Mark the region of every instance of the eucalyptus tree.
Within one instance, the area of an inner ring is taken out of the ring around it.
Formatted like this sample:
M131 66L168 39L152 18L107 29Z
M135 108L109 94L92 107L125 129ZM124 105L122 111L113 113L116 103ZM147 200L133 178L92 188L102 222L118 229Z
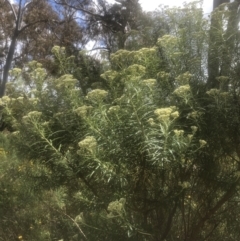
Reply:
M69 52L69 55L81 49L83 37L83 32L81 27L77 24L74 13L73 11L66 8L59 8L54 10L54 6L45 0L38 1L34 0L29 1L21 0L17 3L12 3L7 0L5 1L1 0L1 9L3 18L1 20L2 38L3 48L5 56L2 55L2 72L0 84L0 96L3 96L5 92L5 87L8 80L9 72L12 66L19 67L23 67L25 63L32 59L36 59L44 64L51 69L51 63L50 59L52 46L56 45L65 46Z
M34 22L30 23L24 25L23 21L23 17L25 13L25 12L29 5L33 4L33 1L26 1L20 0L17 9L15 5L10 2L10 1L7 0L3 3L7 4L9 8L12 13L14 24L15 25L13 31L11 38L11 42L7 52L6 61L3 70L3 72L0 85L0 94L1 98L4 95L5 91L5 87L8 80L9 71L11 67L12 62L18 38L21 33L30 26L38 23L44 21L48 21L45 19L40 19Z
M240 1L236 0L232 3L228 0L214 0L213 7L213 11L211 14L211 22L209 40L208 63L208 81L207 88L212 88L219 87L220 83L218 79L221 76L227 76L229 72L231 67L231 63L235 53L236 49L236 42L238 38L238 34L235 34L239 32L238 24L239 20L239 13L238 9L240 4ZM229 81L227 79L224 84L221 84L221 87L227 90ZM226 28L223 36L223 28ZM220 57L224 54L224 58ZM221 8L222 12L220 10Z
M74 0L76 1L58 0L54 0L58 4L68 6L78 11L82 15L85 22L86 29L89 35L90 40L97 41L97 45L96 48L101 49L105 49L111 53L126 47L126 41L131 33L131 31L136 31L141 29L143 22L144 17L146 21L146 15L144 16L142 9L138 0L120 1L120 0L113 4L109 4L106 0L92 1L88 1L89 4L86 4L86 1Z

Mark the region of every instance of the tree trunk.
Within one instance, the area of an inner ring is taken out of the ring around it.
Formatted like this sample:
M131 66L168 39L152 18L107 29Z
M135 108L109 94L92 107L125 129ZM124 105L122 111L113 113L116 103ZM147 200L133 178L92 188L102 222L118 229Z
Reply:
M207 221L227 202L230 200L235 193L236 191L236 187L237 187L239 183L237 180L236 182L231 185L231 186L226 192L218 201L213 208L208 211L199 221L192 230L191 235L185 240L188 241L196 241L198 240L197 237L199 234L202 228Z
M220 67L221 69L221 76L229 76L230 71L233 59L236 49L235 44L236 36L238 32L239 17L238 8L240 4L240 3L236 1L230 4L229 3L229 7L230 15L228 21L225 40L226 39L224 48L223 49L223 54L224 58L222 59L222 63ZM223 82L220 87L223 91L228 91L229 82L229 78Z
M1 80L0 87L0 98L4 96L6 87L6 84L8 80L9 71L11 67L11 65L13 58L17 41L18 36L20 32L19 30L21 25L23 11L22 10L22 5L21 7L22 1L22 0L19 1L19 6L17 14L16 13L13 7L13 6L9 0L7 0L6 3L8 3L10 6L15 19L15 27L11 41L11 42L7 56L3 71L3 79Z
M0 98L4 96L7 80L8 80L9 72L13 58L15 50L18 34L19 34L17 29L15 29L15 31L13 35L9 49L7 56L6 61L3 72L3 78L0 84Z
M209 38L209 43L208 62L208 74L207 89L218 88L219 88L219 82L216 78L220 75L220 66L218 48L218 38L216 33L216 29L217 31L219 27L218 24L218 20L214 13L214 10L220 5L224 3L228 3L231 1L229 0L214 0L213 3L213 12L211 18L211 22Z

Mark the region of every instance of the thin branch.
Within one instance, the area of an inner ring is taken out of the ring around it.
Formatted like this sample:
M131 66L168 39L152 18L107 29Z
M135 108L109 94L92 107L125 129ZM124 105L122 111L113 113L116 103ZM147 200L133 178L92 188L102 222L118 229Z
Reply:
M26 2L24 5L24 6L21 11L20 21L20 25L21 27L23 16L25 11L28 6L29 5L33 2L31 0L30 2Z
M87 51L91 52L89 51L100 50L104 50L109 51L109 48L107 47L97 47L95 48L94 48L90 50Z
M17 21L17 15L15 9L14 9L12 4L11 4L9 0L5 0L10 6L12 11L14 15L15 21Z
M74 6L66 3L65 1L62 3L60 3L55 0L55 3L60 5L64 5L78 11L81 11L88 14L92 16L99 17L101 19L103 16L96 14L93 13L83 8Z
M175 204L173 208L168 217L168 220L167 221L165 230L161 238L161 240L165 240L165 239L168 235L171 229L172 225L172 221L177 209L178 202L176 199Z
M63 212L61 212L58 210L52 207L51 208L48 204L48 208L49 207L55 211L61 214L62 214L67 217L73 222L80 232L82 234L87 241L87 238L85 234L84 234L82 230L78 224L72 217L67 214Z
M28 24L24 26L19 30L19 35L21 33L27 28L41 22L48 22L48 20L46 19L44 20L39 20Z
M221 222L220 220L219 222L215 224L211 231L209 232L207 236L206 235L203 241L207 240L212 234L217 227L218 227Z
M21 18L22 14L22 5L21 7L22 0L20 0L19 5L18 11L17 15L16 22L15 30L18 35L20 33L18 32L21 25L21 21L22 17Z
M97 14L96 14L85 9L81 7L77 7L73 5L71 5L67 3L64 1L63 3L59 3L55 0L55 3L60 5L64 5L78 11L81 11L91 16L98 18L100 21L105 22L107 21L104 20L104 16ZM122 24L121 24L116 21L110 21L113 22L117 25L121 27L123 27Z
M230 188L220 199L213 208L208 211L202 219L201 217L201 219L193 229L192 232L190 239L190 240L194 240L199 231L208 219L216 213L223 205L224 204L234 195L238 182L235 182Z
M187 234L187 230L185 216L185 211L184 202L185 196L183 192L182 196L181 205L181 210L183 223L184 231L184 235L186 238ZM189 218L188 219L189 221Z

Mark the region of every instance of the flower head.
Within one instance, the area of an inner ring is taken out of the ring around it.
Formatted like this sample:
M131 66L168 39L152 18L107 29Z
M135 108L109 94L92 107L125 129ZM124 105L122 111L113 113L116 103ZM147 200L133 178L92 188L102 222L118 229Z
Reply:
M177 129L173 131L176 136L178 137L183 135L184 133L184 131L182 130L177 130Z
M89 112L93 107L91 106L82 105L84 106L79 107L73 111L77 114L77 115L83 118L85 118Z
M145 79L147 80L143 80L142 83L151 88L151 87L155 86L157 82L156 83L156 79Z
M42 113L43 112L34 111L32 111L27 114L27 115L22 117L22 120L25 122L31 121L35 121L39 119L41 117Z
M205 146L207 143L205 140L199 140L200 146L201 147Z
M91 136L87 136L86 138L78 143L78 146L83 149L85 149L91 152L92 152L96 149L97 145L97 141L96 141L95 137Z
M119 199L121 200L117 200L109 203L108 208L107 208L109 212L114 212L120 214L121 214L124 208L124 203L125 205L126 199L124 198Z
M160 108L155 110L154 113L159 121L169 121L169 120L173 111L174 114L174 112L176 108L177 107L168 107L166 108ZM175 116L178 114L176 113L173 115Z
M12 100L7 96L3 96L1 99L1 104L4 103L2 104L6 104Z
M176 111L172 113L171 112L171 116L174 120L175 119L179 117L179 113L180 112Z
M214 89L211 89L205 93L209 95L210 96L214 96L212 97L217 96L220 94L220 90L218 89L212 88Z
M174 90L176 91L172 92L179 97L183 97L183 98L189 95L191 90L190 89L190 85L186 84L188 85L185 85L181 86Z
M132 64L134 65L130 65L126 70L127 74L133 75L136 76L141 76L145 74L146 70L146 68L144 66L136 64Z
M191 128L194 134L195 132L196 134L196 132L198 129L199 128L195 126L191 126Z
M115 113L119 111L120 110L120 106L118 105L114 106L113 106L108 109L108 110L109 115L111 113Z
M191 80L192 75L188 72L185 73L180 75L176 78L176 79L179 84L185 86L183 85L188 85L190 78Z
M194 119L198 119L203 113L198 111L194 111L192 112L188 115L188 116Z
M148 122L150 126L153 126L157 123L155 123L153 118L150 118L146 121Z
M10 71L9 72L9 73L11 76L16 78L17 77L21 74L22 70L18 68L14 68Z
M17 101L21 103L23 103L24 97L21 96L17 98Z
M118 72L110 70L108 71L107 71L102 74L101 73L101 77L109 82L111 82L118 76Z
M193 137L193 135L192 134L188 134L187 136L190 142L191 142L191 141Z
M93 90L88 93L86 98L89 100L94 102L101 101L107 97L108 93L107 91L100 89L96 89L94 90Z
M69 74L66 74L60 77L61 78L56 79L56 86L59 88L63 87L64 88L71 88L75 87L75 86L77 82L77 81L73 76Z

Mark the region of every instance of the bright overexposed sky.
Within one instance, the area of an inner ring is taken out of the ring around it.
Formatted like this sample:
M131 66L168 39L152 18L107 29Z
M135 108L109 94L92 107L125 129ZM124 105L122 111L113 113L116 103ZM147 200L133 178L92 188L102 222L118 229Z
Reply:
M179 6L183 6L181 5L185 2L188 3L194 1L192 0L156 0L139 0L140 3L143 9L143 10L147 11L151 11L156 9L159 5L165 5L170 7ZM203 9L205 13L209 13L212 11L213 5L213 0L204 0L203 3Z
M146 11L152 11L156 9L159 5L165 5L171 7L178 6L176 7L181 6L184 2L188 3L193 1L195 0L139 0L139 1L141 5L143 10ZM203 0L203 10L205 14L211 13L211 12L213 8L213 0ZM112 0L108 0L108 2L110 2L114 3L116 1ZM232 3L235 0L231 0Z
M146 11L152 11L156 9L159 5L165 5L171 7L178 6L182 6L183 2L189 3L190 2L195 0L139 0L143 10ZM211 12L213 7L213 0L203 0L203 9L205 14L207 14ZM19 0L10 0L11 4ZM114 0L106 0L109 2L113 3L116 1ZM235 0L229 0L232 2Z

